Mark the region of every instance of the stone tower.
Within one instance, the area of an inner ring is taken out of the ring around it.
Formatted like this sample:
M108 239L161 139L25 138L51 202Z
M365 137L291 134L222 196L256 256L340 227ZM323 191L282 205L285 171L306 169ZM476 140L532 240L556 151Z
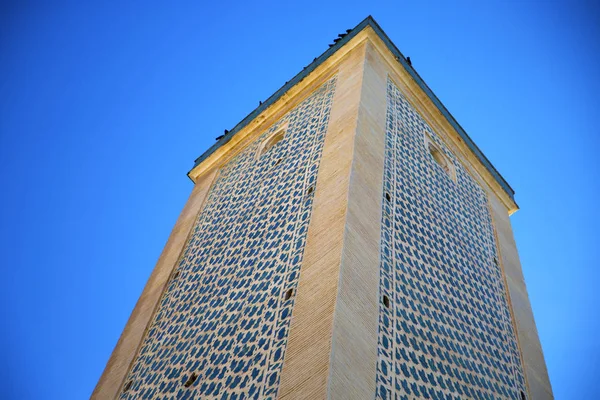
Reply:
M189 175L195 187L91 397L99 399L359 399L549 399L553 397L508 216L517 210L513 191L372 18L368 18L336 39L335 43L199 157Z

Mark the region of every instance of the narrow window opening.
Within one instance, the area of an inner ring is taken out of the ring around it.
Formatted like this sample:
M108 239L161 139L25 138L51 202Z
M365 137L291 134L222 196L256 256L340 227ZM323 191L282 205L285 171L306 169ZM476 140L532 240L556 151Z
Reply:
M188 378L184 384L185 387L188 388L196 381L197 377L198 377L196 373L192 373Z
M496 266L498 266L498 260L495 256L493 260L493 261Z
M521 400L526 400L526 397L524 392L522 390L520 393L521 396Z
M439 166L440 165L445 172L450 175L450 166L447 160L440 150L434 145L431 143L428 145L429 151L432 157L436 162Z
M287 290L284 297L284 301L286 301L290 299L292 297L293 293L293 289L291 288Z
M268 152L272 148L280 142L284 138L285 134L285 130L282 129L273 135L265 141L260 152L260 156L261 156Z
M308 189L307 194L309 195L313 193L314 189L313 185L312 187L311 185Z
M274 165L274 166L278 166L282 161L282 158L281 158L279 159L278 159Z
M385 195L386 200L389 202L391 201L391 197L389 193L386 192Z
M127 392L131 387L133 383L133 382L134 381L130 380L124 385L123 392Z
M180 271L178 270L176 270L173 275L172 278L172 280L174 280L178 278L180 274Z
M386 308L389 308L390 306L390 301L388 296L386 295L384 295L383 298L383 303Z

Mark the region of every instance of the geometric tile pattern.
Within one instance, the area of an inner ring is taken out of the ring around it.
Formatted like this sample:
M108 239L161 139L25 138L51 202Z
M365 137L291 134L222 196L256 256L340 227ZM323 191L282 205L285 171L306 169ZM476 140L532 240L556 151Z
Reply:
M164 293L120 394L119 399L276 399L298 278L312 207L315 185L336 82L335 76L324 84L224 166L212 187L176 268ZM284 138L263 154L259 154L262 143L282 126L286 126Z
M410 104L395 84L388 78L387 91L386 143L385 153L380 276L380 302L377 382L376 399L520 399L526 392L522 366L508 305L505 286L500 266L487 196L483 190ZM435 161L426 145L427 134L454 168L454 179Z

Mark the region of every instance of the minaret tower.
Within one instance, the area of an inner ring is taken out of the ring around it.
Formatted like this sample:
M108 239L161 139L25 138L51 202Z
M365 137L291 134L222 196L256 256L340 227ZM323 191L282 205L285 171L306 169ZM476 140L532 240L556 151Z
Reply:
M188 174L195 186L91 397L95 399L483 399L553 399L552 392L508 216L517 211L514 192L373 19L368 17L353 29L341 34L335 43L207 150Z

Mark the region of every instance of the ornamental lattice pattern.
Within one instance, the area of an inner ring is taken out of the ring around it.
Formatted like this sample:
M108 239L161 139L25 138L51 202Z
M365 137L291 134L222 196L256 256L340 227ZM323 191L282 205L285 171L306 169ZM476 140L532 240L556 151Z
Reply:
M525 387L520 357L511 320L502 273L497 258L495 236L486 194L405 98L392 81L388 80L381 252L380 288L382 299L380 306L377 387L376 399L520 399ZM455 172L449 175L433 158L425 143L427 135L443 153Z
M176 269L169 283L120 394L120 399L158 398L165 399L272 399L276 397L300 267L311 213L315 186L336 80L334 76L232 160L222 169L211 190ZM285 137L263 154L260 154L262 142L285 126ZM197 374L197 379L189 385L191 373Z

